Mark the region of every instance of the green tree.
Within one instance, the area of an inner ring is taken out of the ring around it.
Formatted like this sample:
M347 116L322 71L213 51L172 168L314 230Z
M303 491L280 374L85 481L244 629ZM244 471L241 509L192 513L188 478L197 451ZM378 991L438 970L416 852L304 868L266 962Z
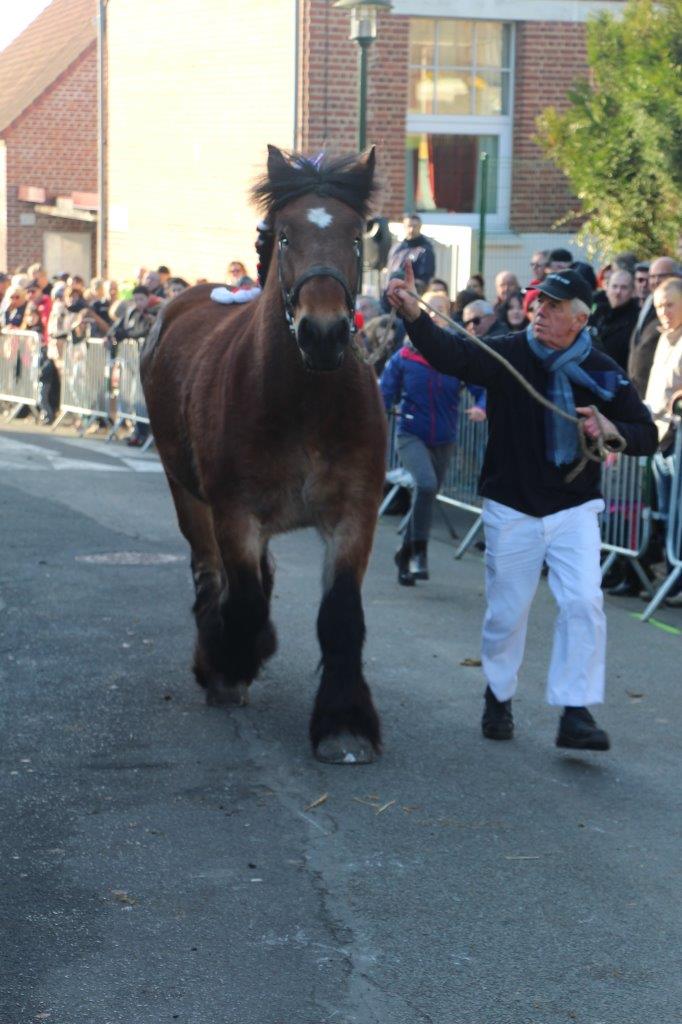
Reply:
M569 94L570 107L562 112L548 107L538 119L538 141L549 158L564 172L581 203L582 235L593 238L604 251L632 250L643 256L675 254L682 234L682 0L627 0L620 20L604 12L587 23L587 51L591 80L577 83Z

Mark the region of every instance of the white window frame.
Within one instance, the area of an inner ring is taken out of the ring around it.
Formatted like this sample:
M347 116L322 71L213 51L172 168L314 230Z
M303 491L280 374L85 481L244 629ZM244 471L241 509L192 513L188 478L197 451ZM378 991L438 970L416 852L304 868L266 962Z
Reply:
M510 26L509 102L507 115L493 116L421 114L408 112L406 119L406 135L427 133L449 135L494 135L498 137L497 213L486 215L486 230L499 231L508 230L510 218L510 206L512 171L512 135L515 93L515 24L504 19L495 19ZM476 228L479 224L479 213L455 213L418 211L423 224L455 224ZM493 19L467 18L472 21L488 21ZM430 20L450 20L435 17Z

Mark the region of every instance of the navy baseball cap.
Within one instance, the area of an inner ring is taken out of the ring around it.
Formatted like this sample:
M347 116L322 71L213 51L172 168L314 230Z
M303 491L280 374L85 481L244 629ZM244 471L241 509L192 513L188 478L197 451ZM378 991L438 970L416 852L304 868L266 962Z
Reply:
M539 283L532 286L538 291L558 300L564 300L576 298L583 302L590 309L593 301L592 290L583 276L574 270L568 269L550 273Z

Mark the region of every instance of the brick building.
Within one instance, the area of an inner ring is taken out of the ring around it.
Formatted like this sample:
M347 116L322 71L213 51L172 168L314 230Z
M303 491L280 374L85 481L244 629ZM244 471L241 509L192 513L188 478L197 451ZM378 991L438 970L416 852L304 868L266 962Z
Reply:
M96 0L54 0L36 20L0 54L0 269L12 271L17 265L41 260L52 275L67 269L89 277L94 264L97 199L97 119Z
M357 116L357 45L348 39L349 13L332 7L332 0L263 0L251 5L224 4L223 0L150 0L142 6L130 0L107 0L108 117L107 248L110 273L124 277L139 263L166 263L183 275L223 278L226 261L241 257L251 266L255 216L247 201L248 187L264 161L267 142L310 151L325 147L338 151L355 148ZM380 14L378 39L369 52L368 139L376 144L382 187L380 211L396 221L405 209L419 209L429 234L453 247L459 257L450 267L452 284L460 284L475 256L481 185L480 156L488 153L486 276L503 266L517 267L523 280L528 276L528 256L534 247L572 243L570 230L552 228L573 206L562 176L544 161L533 139L536 115L548 104L563 106L570 83L586 74L584 22L595 11L621 9L621 0L476 0L394 0L391 14Z
M331 0L263 0L251 5L224 4L223 0L107 0L105 45L107 80L104 252L107 272L125 278L140 264L166 263L184 276L221 278L228 259L252 260L254 212L247 203L248 188L264 162L266 142L311 151L323 148L339 151L355 148L357 116L357 46L348 39L348 12L334 8ZM480 157L488 154L486 277L502 266L517 268L524 279L531 249L573 242L569 218L562 230L555 226L573 207L563 177L545 161L533 140L536 116L547 104L564 105L571 82L586 74L583 24L591 12L620 9L623 0L520 0L512 6L497 0L394 0L391 14L380 14L378 39L369 52L368 139L377 146L382 189L378 211L397 221L405 209L418 209L428 232L456 254L448 269L453 285L461 284L475 258L481 194ZM97 211L97 115L96 0L55 0L0 56L0 269L41 257L53 273L66 267L88 275L93 267Z

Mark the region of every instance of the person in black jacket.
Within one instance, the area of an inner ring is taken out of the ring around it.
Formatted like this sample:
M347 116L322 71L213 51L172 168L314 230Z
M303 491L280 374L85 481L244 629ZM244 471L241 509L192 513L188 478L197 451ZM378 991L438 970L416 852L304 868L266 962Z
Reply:
M651 263L648 276L649 294L642 304L638 318L630 340L628 362L628 376L636 387L640 397L644 397L661 329L653 302L653 292L668 277L682 277L682 268L676 260L664 256L656 259Z
M389 254L386 268L389 275L400 269L406 258L410 261L414 275L416 287L420 294L424 291L435 272L435 255L433 246L430 240L421 233L422 223L420 217L412 213L404 218L403 223L405 234L404 240L393 246Z
M592 313L590 322L596 347L611 357L626 374L628 358L630 338L638 319L640 310L638 301L634 296L634 281L632 276L627 270L617 269L610 274L605 293L607 302Z
M573 749L607 750L610 745L608 734L597 725L586 705L603 702L606 634L601 587L599 513L604 506L600 490L601 467L591 460L581 466L581 448L576 426L539 404L497 360L471 340L451 337L422 312L411 292L411 268L406 266L405 281L390 281L386 297L406 322L409 339L435 369L488 389L489 438L480 479L486 546L486 609L482 638L482 664L487 683L481 730L488 739L507 740L513 736L512 700L524 651L528 614L545 560L549 569L549 584L559 607L547 684L548 703L563 707L556 744ZM550 273L539 285L539 305L528 329L488 341L488 347L504 356L523 378L567 413L580 416L580 429L587 438L596 438L602 430L621 433L629 455L649 455L656 450L657 433L650 414L615 362L593 348L587 326L591 297L589 285L571 269Z

